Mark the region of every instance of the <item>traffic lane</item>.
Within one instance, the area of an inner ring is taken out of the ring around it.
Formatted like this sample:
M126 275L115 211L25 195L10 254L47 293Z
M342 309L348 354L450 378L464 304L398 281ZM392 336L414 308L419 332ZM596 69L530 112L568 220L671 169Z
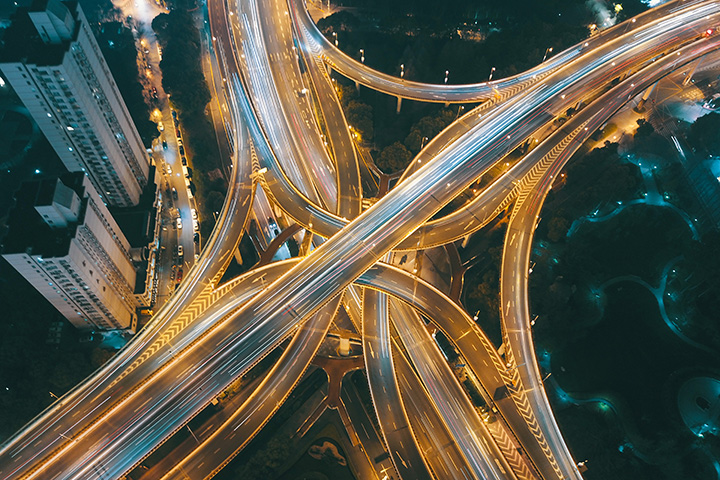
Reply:
M113 388L114 380L142 356L144 350L159 339L164 329L190 304L205 285L199 281L203 274L219 267L221 262L214 262L199 270L196 275L190 275L181 288L183 295L177 295L167 302L142 331L112 359L87 381L61 398L48 410L35 419L12 440L5 443L2 449L8 451L9 455L2 458L12 459L13 466L6 466L0 461L0 473L11 471L18 473L30 468L33 462L38 461L42 455L60 448L74 433L82 430L92 419L91 415L108 407L107 401L111 398L122 397L124 391L121 387ZM247 214L247 209L240 208L240 198L247 190L247 171L240 167L240 162L236 162L238 166L234 182L228 193L232 200L223 208L226 218ZM208 256L220 257L219 253L233 242L232 227L233 221L228 221L224 231L219 233L217 241L211 243L208 249ZM124 389L132 389L136 383L127 382ZM32 444L33 452L22 452ZM156 359L152 365L158 364Z
M301 378L324 339L339 305L339 297L322 309L311 319L303 325L273 367L265 376L252 395L213 433L161 478L165 480L174 479L185 479L191 471L193 478L207 478L215 474L249 443L283 403Z
M425 460L438 478L465 479L469 480L474 478L458 448L435 410L425 389L404 355L397 342L397 338L394 338L392 347L395 366L399 383L401 395L408 412L409 419L422 450Z
M363 351L371 395L382 433L396 469L401 478L408 479L433 479L415 440L399 391L391 353L388 308L388 299L385 294L366 288L364 291L362 315L362 329Z
M400 334L399 338L428 393L436 410L476 478L495 479L516 478L496 445L494 440L474 408L418 315L405 304L395 301L390 301L390 313L392 321Z
M492 398L497 390L511 383L510 377L504 369L504 363L484 333L462 308L433 286L401 269L387 264L378 264L357 280L360 285L368 284L388 292L396 298L415 308L437 325L456 346L470 369L482 385L488 405L493 406ZM546 451L546 443L543 437L538 438L530 429L529 424L532 420L521 415L515 403L501 401L495 403L503 419L532 460L533 466L539 470L546 479L563 477L557 468L557 461L552 454Z
M573 59L572 49L561 52L535 67L518 75L495 81L471 85L450 85L424 84L407 80L378 72L349 57L333 45L324 37L310 17L302 0L293 0L290 4L297 27L307 42L312 43L317 51L327 58L335 68L345 76L359 83L389 94L417 100L466 102L487 100L498 93L503 93L515 87L532 82L552 71L565 65ZM591 49L645 26L690 5L707 2L685 2L685 0L676 0L665 4L605 30L587 39L582 44L584 48Z
M355 253L355 257L359 254L367 253L369 249L367 248L363 245L358 253L357 249L354 253ZM552 90L557 90L564 86L564 84L566 84L569 82L561 82ZM376 211L381 211L382 209L378 208L382 205L382 199L376 206ZM582 76L586 75L589 71L581 71L578 75ZM391 242L393 240L388 239L386 235L385 237L381 239L387 242ZM443 188L443 190L446 190L446 194L450 189L451 192L451 186L452 185L448 184L448 188L447 190ZM392 196L392 195L388 196L383 199L389 201ZM394 219L400 220L404 220L402 218L398 219L397 217L394 217ZM431 171L432 171L432 169L428 169L426 166L426 170ZM531 104L535 103L534 101L530 101L532 102L528 102ZM443 178L440 176L436 176L436 178ZM423 197L424 200L427 200L427 197ZM453 172L451 168L449 174ZM423 176L419 176L418 178L423 178ZM327 245L331 242L328 242L324 245ZM408 204L403 205L407 207ZM376 245L370 244L374 247ZM429 188L432 185L428 185ZM364 246L364 252L362 249ZM435 202L431 202L429 203L433 203ZM424 190L426 191L430 190L428 189L429 190ZM576 79L571 79L574 80ZM373 209L369 210L370 211ZM352 261L352 256L351 259Z
M505 329L508 333L510 352L522 385L531 401L544 430L548 432L559 432L547 399L536 358L532 336L528 303L527 280L529 269L529 260L533 236L543 199L549 190L552 180L586 138L608 119L624 104L655 82L662 76L676 70L678 61L670 56L658 62L655 68L643 72L619 85L597 101L596 106L587 108L567 125L568 130L587 122L587 130L582 130L577 142L568 147L538 183L536 189L520 207L510 224L506 236L502 269L501 300ZM699 56L716 49L720 46L720 41L714 39L690 45L679 52L683 63L692 61ZM548 435L550 443L557 448L560 444L557 435ZM557 143L558 139L551 138L547 142Z

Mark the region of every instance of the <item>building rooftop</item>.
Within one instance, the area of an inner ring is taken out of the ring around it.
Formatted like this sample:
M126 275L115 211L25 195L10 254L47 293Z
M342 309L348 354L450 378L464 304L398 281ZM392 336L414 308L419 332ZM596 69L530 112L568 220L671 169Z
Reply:
M77 223L71 223L67 228L59 229L51 229L35 209L35 205L47 205L52 203L58 177L51 177L22 183L14 195L15 205L10 211L8 221L8 232L1 242L3 254L22 253L26 252L33 255L40 255L46 258L62 256L68 253L70 240L74 237ZM83 183L84 173L69 173L60 177L61 182L77 193L79 197L83 198L84 190ZM81 214L79 222L83 220L85 214Z
M68 50L71 42L77 39L80 26L79 22L74 23L71 39L57 43L46 43L41 37L31 18L30 13L44 11L60 4L67 8L75 21L78 17L78 10L77 1L71 0L60 2L55 2L48 8L48 0L34 0L29 8L18 8L12 17L10 26L6 29L0 43L0 63L15 62L21 62L39 65L56 65L62 62L63 57Z

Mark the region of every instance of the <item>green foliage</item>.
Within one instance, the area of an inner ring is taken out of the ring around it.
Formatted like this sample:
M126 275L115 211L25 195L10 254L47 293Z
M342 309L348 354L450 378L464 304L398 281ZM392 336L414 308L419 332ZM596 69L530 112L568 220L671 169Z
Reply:
M689 249L685 255L688 265L687 269L692 272L694 285L692 297L699 312L709 318L717 318L717 313L720 309L720 277L718 273L720 269L720 233L713 231L705 235L700 242L696 242L693 247ZM720 330L720 326L715 322L715 331Z
M32 419L55 400L50 393L61 396L108 359L113 353L102 350L91 349L77 343L77 331L66 324L63 331L61 343L57 346L45 343L51 323L59 320L65 322L48 302L11 267L4 260L0 260L0 302L7 307L0 317L0 438L6 438Z
M131 30L125 27L119 22L109 22L101 24L96 35L104 57L141 138L146 148L150 147L154 138L158 136L157 125L149 119L150 115L149 108L143 97L142 90L143 88L138 78L137 61L137 52L133 35Z
M373 117L373 111L372 107L364 103L353 100L346 105L346 117L349 125L350 125L360 133L363 141L372 141L374 136Z
M191 15L183 10L174 10L167 14L160 14L152 21L152 26L163 49L163 58L160 64L163 75L163 88L171 96L173 104L178 111L186 143L187 156L194 170L193 182L197 189L196 197L208 199L199 203L202 222L201 233L204 238L208 237L214 224L213 213L221 208L227 188L224 179L216 177L221 171L220 155L213 125L206 114L206 107L211 97L202 69L200 34Z
M382 150L375 163L383 172L389 174L404 170L413 158L409 150L400 142L395 142Z
M246 480L266 480L275 477L281 473L280 469L285 461L292 452L292 443L290 438L285 438L273 437L267 442L263 448L257 450L253 456L246 463L236 470L237 477Z
M448 109L442 109L435 115L429 115L422 118L412 126L410 132L404 140L404 144L412 154L414 156L418 154L423 146L454 121L457 116L462 113L460 110Z
M163 58L159 64L163 72L163 88L170 95L175 106L186 115L193 115L202 111L210 100L210 93L202 71L200 35L191 15L183 11L176 10L166 14L160 14L152 21L152 26L163 49Z
M710 155L720 155L720 136L717 131L720 131L720 114L713 112L698 118L691 126L687 138L690 143L699 151L705 152Z
M553 190L547 199L544 212L549 221L542 222L539 231L543 236L554 242L562 241L571 222L575 219L588 214L606 203L633 198L641 183L641 176L638 168L620 158L617 153L617 144L609 144L602 148L595 149L588 153L574 158L565 168L567 178L564 186L557 191Z
M403 63L406 79L438 83L443 81L445 71L450 70L449 82L457 84L482 82L488 78L491 67L496 67L495 78L511 75L541 63L546 48L553 47L555 53L581 41L588 36L587 25L596 21L595 13L585 0L552 0L541 5L531 0L518 0L503 2L491 0L464 0L440 3L428 0L402 0L389 2L378 0L341 0L342 4L359 9L364 15L340 12L320 20L317 26L333 42L332 32L337 32L339 47L349 55L359 58L359 49L365 49L365 63L388 74L399 75L399 66ZM646 8L639 0L629 0L625 10L634 14Z
M667 139L660 134L656 133L652 125L644 119L637 119L638 128L633 138L634 142L633 146L635 151L641 154L648 154L666 158L672 156L671 146Z

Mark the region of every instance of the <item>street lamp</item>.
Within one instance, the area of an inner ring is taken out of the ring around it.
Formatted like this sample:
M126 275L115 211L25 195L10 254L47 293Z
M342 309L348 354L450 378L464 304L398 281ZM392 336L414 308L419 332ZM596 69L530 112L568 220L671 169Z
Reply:
M401 78L404 77L404 64L401 64L400 66L401 70L400 75Z
M332 34L334 38L334 43L336 47L338 46L337 33L338 32L332 32Z
M449 71L447 70L446 69L445 74L444 83L447 84L448 80Z
M550 54L553 50L553 47L548 47L545 52L543 59L541 63L543 63L546 59L548 55L549 52Z
M495 67L492 67L491 70L489 77L489 80L487 81L491 81L494 73L496 69Z
M457 112L456 117L456 121L459 116L460 112L464 110L464 106L462 105L460 105Z
M364 58L365 60L364 53L364 49L360 49L361 58L361 62L364 63Z

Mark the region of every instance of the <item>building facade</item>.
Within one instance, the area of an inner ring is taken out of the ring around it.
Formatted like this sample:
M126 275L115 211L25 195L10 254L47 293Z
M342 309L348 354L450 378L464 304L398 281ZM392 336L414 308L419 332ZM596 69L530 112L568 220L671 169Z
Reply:
M0 71L28 109L36 122L68 170L72 172L85 172L105 204L116 206L131 206L138 203L143 187L148 183L149 162L144 146L84 15L76 1L35 0L29 9L19 9L11 25L6 31L0 51Z
M147 306L135 292L138 273L132 261L130 245L86 176L80 173L66 175L60 179L54 178L24 183L15 194L16 203L8 221L9 231L3 242L3 257L22 275L77 328L97 330L122 329L136 330L137 309Z

